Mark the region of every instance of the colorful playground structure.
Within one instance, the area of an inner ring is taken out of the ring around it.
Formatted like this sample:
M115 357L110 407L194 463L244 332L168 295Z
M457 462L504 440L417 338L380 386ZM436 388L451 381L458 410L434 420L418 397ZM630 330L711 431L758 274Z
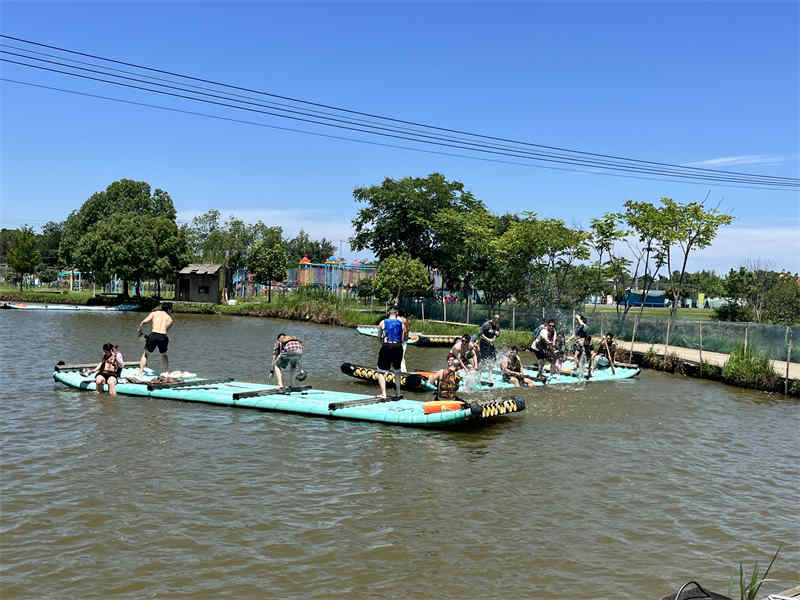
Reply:
M360 281L375 278L376 266L362 266L358 261L348 264L342 258L329 260L324 263L312 263L305 256L297 266L288 268L287 278L283 282L275 281L271 282L273 290L277 290L307 286L314 286L322 288L336 294L347 296L356 295ZM233 280L235 295L239 297L249 297L267 294L267 286L255 283L251 274L240 268L234 275Z

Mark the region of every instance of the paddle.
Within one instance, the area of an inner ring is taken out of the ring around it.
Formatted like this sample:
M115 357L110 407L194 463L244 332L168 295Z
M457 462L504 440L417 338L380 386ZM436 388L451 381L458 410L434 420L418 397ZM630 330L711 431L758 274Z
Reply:
M329 403L328 408L330 411L334 411L343 408L372 404L402 400L404 396L394 396L384 397L376 396L374 397L357 399L355 400L344 401Z
M256 397L281 394L286 395L297 392L301 392L312 388L311 384L304 386L294 386L287 388L277 388L269 390L257 390L245 392L232 393L232 400L238 400L244 398Z
M604 346L609 363L611 368L612 374L615 374L615 367L614 362L610 354L610 351L608 345L605 340L603 340L602 345Z

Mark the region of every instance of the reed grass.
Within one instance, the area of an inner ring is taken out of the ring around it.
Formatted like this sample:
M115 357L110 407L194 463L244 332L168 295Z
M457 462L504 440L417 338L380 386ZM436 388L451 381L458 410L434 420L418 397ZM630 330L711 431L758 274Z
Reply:
M722 380L727 383L738 386L770 391L774 391L781 381L781 377L773 368L768 354L755 352L749 348L745 350L743 346L738 346L730 354L722 369Z
M760 588L765 582L776 581L772 579L768 579L768 575L777 558L782 546L779 545L768 566L762 574L760 572L758 562L755 563L752 573L748 579L745 575L743 565L739 563L738 585L739 583L739 600L757 600Z

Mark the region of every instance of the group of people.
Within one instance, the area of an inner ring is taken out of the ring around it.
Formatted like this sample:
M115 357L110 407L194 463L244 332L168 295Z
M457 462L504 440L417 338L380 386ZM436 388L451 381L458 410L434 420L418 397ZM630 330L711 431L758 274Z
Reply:
M535 330L529 349L533 351L537 361L537 373L535 378L526 374L517 346L512 346L502 358L500 366L503 381L519 386L533 385L535 379L544 380L547 365L551 374L558 375L561 371L562 362L568 358L566 343L574 338L571 357L577 367L582 361L586 364L588 380L599 356L605 356L613 364L616 348L613 334L606 334L595 353L585 317L576 313L576 325L573 335L566 339L563 334L556 331L554 319L543 320ZM437 396L442 399L455 399L461 380L460 373L479 372L482 365L493 364L497 357L495 345L500 333L500 316L496 314L482 324L477 335L465 334L455 340L447 355L447 366L434 374L432 383L437 386ZM406 372L405 355L409 335L410 323L405 314L394 305L379 324L381 343L377 359L380 398L387 398L386 373L394 373L395 395L399 395L400 373ZM281 332L274 343L269 376L275 375L278 387L285 387L284 382L303 381L308 376L302 365L304 348L301 339ZM151 324L151 333L145 336L145 346L139 362L138 376L142 375L151 353L158 349L162 358L163 373L168 371L168 332L174 323L171 303L163 303L161 308L151 312L139 324L137 331L141 337L145 324ZM114 395L125 362L118 345L107 343L102 346L104 354L96 367L87 374L96 374L95 381L98 392L106 385L110 394Z

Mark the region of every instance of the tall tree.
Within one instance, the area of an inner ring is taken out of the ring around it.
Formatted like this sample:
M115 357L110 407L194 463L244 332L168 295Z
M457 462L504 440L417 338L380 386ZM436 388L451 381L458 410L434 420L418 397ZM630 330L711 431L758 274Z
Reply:
M408 177L398 180L386 178L380 186L355 188L353 195L356 201L366 204L352 221L355 234L349 241L354 251L369 249L381 260L393 254L407 253L413 258L417 258L427 266L436 266L441 243L434 231L433 218L441 211L448 208L468 211L483 206L459 181L448 182L440 173L434 173L425 178L414 178Z
M374 282L374 293L381 300L395 299L399 302L405 295L418 296L426 295L430 289L429 274L425 265L418 259L414 259L407 253L387 257L379 263Z
M46 266L56 267L59 263L59 250L61 238L64 226L64 222L49 221L42 226L41 233L38 237L39 250L42 256L42 261Z
M674 318L680 303L681 294L689 255L694 250L708 247L716 236L720 226L731 224L733 216L719 213L715 208L706 210L703 204L694 202L686 204L679 204L668 198L661 198L664 229L661 236L666 257L667 270L670 275L670 286L672 298L671 318ZM676 243L682 251L680 272L672 270L672 247Z
M41 260L41 255L37 247L37 239L31 227L24 226L13 233L11 244L6 256L9 265L19 276L20 289L22 290L23 286L23 276L34 273Z
M270 246L265 242L261 242L255 249L248 258L247 269L252 273L255 282L268 287L268 302L271 302L271 285L272 281L283 281L287 275L287 269L288 263L286 254L283 248L280 244L275 244Z
M628 235L627 231L618 228L619 221L617 215L610 213L606 213L601 219L593 218L590 223L591 233L591 243L598 256L596 265L597 277L597 287L602 291L602 282L604 275L608 274L607 269L613 265L615 259L614 254L616 244L620 242ZM603 256L607 256L607 262L603 262ZM594 308L596 312L597 303L595 299Z
M746 267L742 266L738 269L731 269L726 278L725 285L727 297L733 301L741 300L752 309L756 322L761 322L763 318L764 303L768 291L777 283L779 274L773 271L768 270L755 262Z
M97 224L111 218L115 219L122 214L129 214L159 216L175 221L176 213L173 203L168 193L160 189L151 192L150 185L146 182L122 179L112 183L104 190L93 194L83 204L80 209L71 213L65 221L60 244L60 255L64 264L71 265L74 260L73 254L81 238Z
M285 240L284 245L290 265L296 266L305 255L312 263L323 263L331 256L335 249L335 244L331 241L323 237L321 240L314 240L310 238L309 234L301 229L295 237Z

